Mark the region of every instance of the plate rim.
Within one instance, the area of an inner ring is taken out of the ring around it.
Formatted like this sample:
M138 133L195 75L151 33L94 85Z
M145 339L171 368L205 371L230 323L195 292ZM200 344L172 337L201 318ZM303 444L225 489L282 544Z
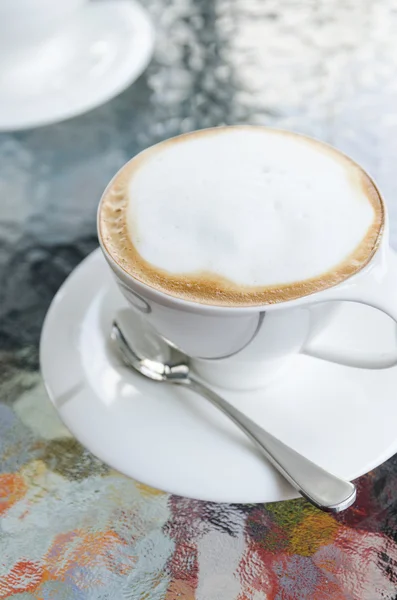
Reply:
M119 95L134 83L144 72L151 60L154 52L155 32L151 18L147 10L136 0L115 0L112 4L116 15L119 10L119 18L129 12L129 25L133 34L139 33L145 43L140 45L139 52L133 61L127 61L129 54L126 55L125 64L131 66L119 75L117 82L110 87L104 86L100 94L96 93L87 98L76 107L68 108L64 106L62 110L54 111L44 116L8 119L3 121L1 116L2 108L0 104L0 131L4 133L23 130L27 130L60 123L82 115L100 107ZM90 3L90 9L96 9L109 3L109 0L103 0ZM51 106L51 97L46 94L47 102ZM136 22L143 29L139 32Z

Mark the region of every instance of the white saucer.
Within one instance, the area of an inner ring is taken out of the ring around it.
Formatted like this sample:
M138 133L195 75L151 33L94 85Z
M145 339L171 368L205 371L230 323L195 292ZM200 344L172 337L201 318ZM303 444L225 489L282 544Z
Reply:
M112 319L116 311L126 306L98 249L82 263L67 280L55 298L46 318L41 338L41 365L44 379L51 399L62 419L78 440L104 461L123 473L151 486L183 496L220 502L249 503L283 500L296 495L233 424L203 399L186 390L149 381L125 368L113 354L107 342ZM354 479L385 461L397 451L397 368L383 371L367 371L338 366L304 356L296 356L288 374L268 388L250 393L224 392L225 397L278 437L322 466L347 479ZM337 320L322 337L322 341L343 340L344 345L361 348L367 343L373 348L391 350L395 342L395 332L388 319L376 311L363 306L345 303Z
M133 0L102 0L88 3L79 16L78 20L53 41L49 42L23 62L0 68L0 130L7 131L33 127L56 122L81 114L111 99L135 81L146 67L152 55L154 40L154 31L146 10Z

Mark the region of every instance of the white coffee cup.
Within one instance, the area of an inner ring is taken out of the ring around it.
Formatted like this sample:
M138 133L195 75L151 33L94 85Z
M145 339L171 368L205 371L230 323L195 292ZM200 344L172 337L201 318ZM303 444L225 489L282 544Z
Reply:
M8 65L26 59L30 59L32 51L42 48L75 18L77 14L88 0L68 0L64 1L52 0L1 0L0 5L0 64L6 61Z
M120 289L132 308L140 312L162 337L183 351L192 358L193 367L202 377L212 384L227 388L242 389L256 388L268 383L296 353L308 354L350 366L368 368L386 368L397 364L397 349L395 355L373 354L353 356L343 350L312 348L312 343L317 334L322 331L333 317L339 301L349 301L368 305L382 311L397 322L397 259L389 247L387 208L383 205L383 220L376 248L369 262L357 273L345 279L337 285L295 299L259 306L213 306L183 299L163 292L139 281L120 267L108 251L102 239L98 219L98 234L103 253L115 276Z

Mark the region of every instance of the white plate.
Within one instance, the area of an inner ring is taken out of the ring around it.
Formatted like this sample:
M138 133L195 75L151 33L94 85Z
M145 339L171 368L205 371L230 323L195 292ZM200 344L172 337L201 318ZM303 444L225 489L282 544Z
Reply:
M186 390L147 380L124 367L113 354L107 342L113 315L126 306L98 249L71 274L55 298L46 317L41 340L41 365L44 379L51 399L62 419L79 441L101 459L124 474L154 487L183 496L212 501L250 503L283 500L296 495L237 428L203 399ZM397 370L367 371L343 367L303 356L296 356L288 374L268 388L250 393L224 392L224 396L268 430L309 458L338 475L350 479L360 476L388 459L397 449L397 404L396 400ZM363 306L345 303L334 325L323 336L322 342L344 339L344 345L361 348L367 343L373 348L391 350L395 342L395 332L388 319L376 311Z
M146 10L133 0L101 0L88 3L75 23L25 61L5 70L4 65L0 70L0 130L6 131L39 126L63 120L85 112L111 99L135 81L147 66L152 54L154 42L154 31Z

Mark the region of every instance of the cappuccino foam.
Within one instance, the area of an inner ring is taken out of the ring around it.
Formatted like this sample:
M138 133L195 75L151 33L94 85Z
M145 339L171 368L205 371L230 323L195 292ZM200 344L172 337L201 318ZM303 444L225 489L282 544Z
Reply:
M375 186L362 169L349 159L330 147L300 135L259 127L225 127L179 136L144 151L125 165L110 184L103 197L99 214L100 232L103 244L115 261L136 279L163 292L189 300L208 304L233 306L280 302L312 293L336 284L359 270L368 262L377 246L383 223L383 205Z

